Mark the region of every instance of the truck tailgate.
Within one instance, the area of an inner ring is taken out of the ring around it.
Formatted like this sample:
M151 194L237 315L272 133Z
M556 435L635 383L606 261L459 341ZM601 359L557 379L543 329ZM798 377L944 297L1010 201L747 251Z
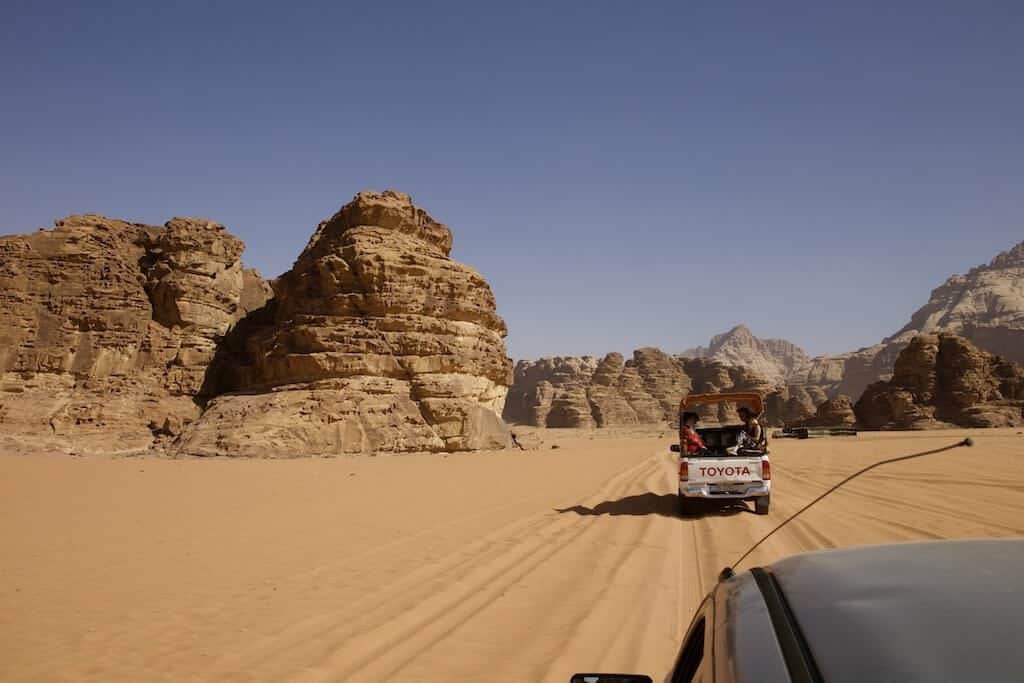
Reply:
M745 482L762 480L762 460L757 457L734 458L688 458L688 481L693 482Z

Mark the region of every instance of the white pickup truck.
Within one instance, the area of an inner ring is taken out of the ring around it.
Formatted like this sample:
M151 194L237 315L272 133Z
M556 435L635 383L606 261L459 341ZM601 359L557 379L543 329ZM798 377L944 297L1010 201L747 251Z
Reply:
M771 488L771 470L766 437L761 444L744 444L742 424L696 429L707 448L697 453L687 454L683 445L673 445L672 450L679 453L679 481L678 488L680 512L685 515L692 512L697 499L742 501L754 500L755 513L765 515L769 513ZM696 406L728 402L748 406L756 416L763 412L763 401L758 393L724 393L720 394L691 394L680 403L680 414L693 410Z

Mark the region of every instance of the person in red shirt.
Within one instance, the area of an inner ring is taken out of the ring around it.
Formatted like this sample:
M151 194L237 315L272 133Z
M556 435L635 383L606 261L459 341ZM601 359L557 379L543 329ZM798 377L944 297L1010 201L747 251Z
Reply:
M706 449L706 447L702 439L695 429L695 425L699 420L699 415L694 412L684 412L681 417L680 430L680 449L683 454L694 454Z

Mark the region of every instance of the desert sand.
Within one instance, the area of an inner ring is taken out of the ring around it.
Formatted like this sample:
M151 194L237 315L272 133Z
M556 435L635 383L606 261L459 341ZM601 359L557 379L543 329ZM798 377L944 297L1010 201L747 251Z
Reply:
M669 434L547 434L541 451L291 460L31 457L0 456L0 680L565 681L576 670L630 670L661 676L668 669L693 610L723 565L730 563L756 538L844 475L875 460L952 443L969 432L977 446L872 471L829 498L768 541L744 567L807 550L919 539L1024 535L1024 437L1014 430L949 431L772 442L776 493L769 517L732 510L684 520L674 516L674 461L668 452Z

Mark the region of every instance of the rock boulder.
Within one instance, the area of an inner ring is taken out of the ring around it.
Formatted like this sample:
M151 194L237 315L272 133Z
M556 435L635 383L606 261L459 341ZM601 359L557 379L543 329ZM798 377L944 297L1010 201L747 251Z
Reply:
M274 302L239 325L215 367L219 394L177 440L174 451L181 454L280 457L387 451L451 451L506 447L510 437L501 415L512 373L504 348L505 324L497 314L491 287L477 271L450 258L452 232L413 204L408 194L363 192L329 219L321 223L290 271L274 281Z
M980 350L963 337L946 333L937 335L920 335L912 339L897 359L892 380L871 384L854 406L857 421L860 425L871 428L916 429L947 425L969 427L1017 426L1024 422L1024 368L992 354Z
M243 245L220 225L200 219L172 219L162 228L91 215L76 215L57 221L55 229L0 238L0 437L9 451L104 452L139 452L152 446L157 439L170 437L199 415L206 368L220 337L252 306L262 305L269 289L255 271L244 271L240 258Z

